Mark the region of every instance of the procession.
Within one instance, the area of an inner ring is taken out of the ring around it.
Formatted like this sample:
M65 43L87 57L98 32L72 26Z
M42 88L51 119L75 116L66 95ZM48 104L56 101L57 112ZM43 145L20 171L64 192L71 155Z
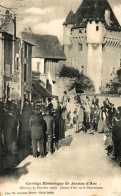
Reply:
M32 155L36 158L44 158L49 155L53 155L55 151L61 147L61 144L65 137L65 133L67 130L67 123L71 127L75 127L75 133L84 132L86 138L86 134L103 134L102 138L104 142L105 148L108 156L112 159L117 161L121 167L121 135L120 131L121 127L121 107L115 108L115 107L106 96L101 107L99 105L99 99L96 95L91 99L86 95L77 95L72 102L66 91L64 91L63 96L61 102L55 99L48 98L48 102L46 105L40 104L33 104L26 99L21 114L20 109L18 104L13 101L8 100L6 104L0 101L0 124L0 138L1 150L0 155L4 160L8 155L13 157L18 155L20 148L28 155Z

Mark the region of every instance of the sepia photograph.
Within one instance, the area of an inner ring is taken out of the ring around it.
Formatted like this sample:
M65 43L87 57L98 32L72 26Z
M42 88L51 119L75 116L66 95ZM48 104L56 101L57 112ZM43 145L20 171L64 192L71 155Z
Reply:
M98 196L121 196L121 0L12 0L0 0L0 196Z

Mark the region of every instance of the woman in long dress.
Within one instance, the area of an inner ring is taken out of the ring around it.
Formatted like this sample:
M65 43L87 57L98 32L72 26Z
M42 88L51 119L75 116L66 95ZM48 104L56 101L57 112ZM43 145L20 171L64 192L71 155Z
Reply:
M99 133L103 133L106 127L106 121L105 123L106 117L103 107L102 109L101 107L99 114L99 118L97 132Z

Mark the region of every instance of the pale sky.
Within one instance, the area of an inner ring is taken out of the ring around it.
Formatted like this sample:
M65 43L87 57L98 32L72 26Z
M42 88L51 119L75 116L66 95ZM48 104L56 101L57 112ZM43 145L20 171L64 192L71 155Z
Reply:
M20 5L21 7L18 9L14 11L17 12L17 27L18 31L22 31L24 27L32 27L32 31L35 33L44 34L50 34L57 35L60 41L62 42L63 38L63 25L62 25L66 17L71 9L75 12L80 5L82 1L82 0L0 0L0 4L5 5L9 5L11 1L16 6ZM121 25L121 0L108 0L117 18Z

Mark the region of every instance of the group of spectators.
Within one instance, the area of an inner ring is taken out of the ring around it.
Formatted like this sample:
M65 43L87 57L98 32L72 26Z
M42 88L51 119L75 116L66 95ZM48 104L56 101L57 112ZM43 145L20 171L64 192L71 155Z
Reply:
M61 102L56 102L56 105L49 97L47 105L38 104L33 104L26 99L22 111L20 110L20 106L14 101L9 101L9 100L5 103L0 100L0 156L1 160L5 157L9 155L17 155L19 150L23 150L26 154L33 153L33 157L39 157L43 158L48 154L53 154L56 149L58 149L62 142L62 140L65 138L66 124L67 119L72 127L75 122L76 126L76 133L79 133L81 131L93 133L96 132L100 133L104 133L104 139L106 146L107 154L110 155L117 160L121 157L121 107L115 108L108 98L105 98L101 107L99 105L99 100L95 95L91 101L87 95L84 99L79 95L75 98L76 102L72 102L66 91L65 91L62 98Z
M121 165L121 107L116 108L115 109L114 104L111 103L108 98L105 98L105 99L102 106L99 106L99 100L95 95L91 101L86 95L86 99L81 99L81 97L78 97L78 104L79 102L77 113L77 120L76 133L81 132L79 131L89 132L93 134L95 133L93 132L104 133L104 139L103 137L106 146L107 154L111 156L111 158L119 161Z
M52 154L55 150L56 149L58 149L59 143L60 142L61 143L63 138L65 138L66 122L65 124L67 114L65 105L61 105L52 103L51 98L48 98L48 103L46 104L36 104L32 105L34 104L26 99L22 110L21 112L20 105L13 100L12 101L8 100L5 104L3 101L0 101L0 158L1 160L8 156L13 155L11 156L17 155L20 150L23 150L25 154L30 154L32 151L34 157L45 157L47 153L48 154ZM55 105L56 105L56 109L54 109Z

